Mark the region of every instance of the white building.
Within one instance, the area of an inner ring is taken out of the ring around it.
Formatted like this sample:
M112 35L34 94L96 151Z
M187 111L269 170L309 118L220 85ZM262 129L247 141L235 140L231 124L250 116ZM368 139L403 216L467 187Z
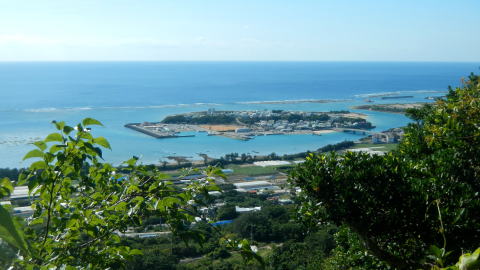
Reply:
M29 191L28 186L16 186L10 197L11 200L22 199L26 199L30 198L29 193Z
M260 205L259 207L254 207L246 208L235 206L235 209L237 213L245 213L255 211L260 211L261 209Z
M274 189L278 189L278 187L273 185L272 184L272 183L265 181L250 181L248 182L242 182L234 183L234 184L237 189L249 191L250 190L255 190Z

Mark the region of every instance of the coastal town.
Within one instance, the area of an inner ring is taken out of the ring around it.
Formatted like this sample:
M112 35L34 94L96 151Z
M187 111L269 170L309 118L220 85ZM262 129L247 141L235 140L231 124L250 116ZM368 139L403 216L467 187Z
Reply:
M209 135L220 136L242 140L250 140L257 136L280 135L303 134L321 135L322 134L336 131L353 130L365 131L374 128L372 124L366 120L366 115L344 111L316 112L275 110L251 111L217 111L213 108L206 111L187 113L168 116L160 122L129 123L124 126L156 138L167 138L190 137L194 136L198 132L205 132Z

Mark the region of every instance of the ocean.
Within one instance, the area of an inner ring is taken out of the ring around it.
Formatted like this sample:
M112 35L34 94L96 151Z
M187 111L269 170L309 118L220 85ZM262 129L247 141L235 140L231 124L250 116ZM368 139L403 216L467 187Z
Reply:
M449 85L460 86L460 78L477 71L480 63L419 63L397 62L65 62L25 62L11 63L5 62L0 64L0 167L23 167L29 164L21 161L24 154L33 147L30 143L53 132L52 120L65 121L72 126L85 117L93 117L104 123L105 127L94 127L94 135L105 136L111 143L113 151L105 150L105 160L117 164L135 155L140 156L143 163L157 163L171 155L180 155L200 159L197 153L205 153L213 157L218 157L230 152L257 154L268 154L274 152L278 154L292 153L316 149L324 145L345 140L357 140L361 135L333 133L320 136L306 135L286 135L258 137L249 141L240 141L198 133L195 137L164 139L155 139L126 128L122 125L130 122L159 121L168 114L206 110L212 108L219 110L254 110L277 109L314 111L347 110L365 113L379 131L408 124L409 119L402 115L348 109L352 106L363 104L368 97L376 103L423 102L427 97L444 95ZM413 98L384 100L377 96L385 94L414 96ZM308 102L312 100L322 100L322 103Z

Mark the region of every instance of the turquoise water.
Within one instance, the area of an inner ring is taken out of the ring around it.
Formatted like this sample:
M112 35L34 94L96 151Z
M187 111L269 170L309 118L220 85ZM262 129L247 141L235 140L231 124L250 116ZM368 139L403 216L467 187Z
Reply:
M114 151L105 151L106 160L117 164L133 155L141 156L144 163L156 163L170 155L181 155L199 159L196 153L206 153L214 158L232 152L258 154L268 154L273 152L284 154L316 149L327 144L347 139L354 140L363 136L341 133L326 134L321 136L305 135L291 135L258 137L249 141L241 141L199 133L189 138L155 139L123 127L127 122L159 121L168 114L206 110L213 107L218 110L256 110L273 109L323 111L347 109L351 106L361 104L369 94L391 92L401 95L414 95L414 98L399 100L384 100L372 98L376 103L388 103L425 101L425 96L442 96L448 85L458 85L459 78L477 70L479 63L0 63L0 162L0 167L22 167L21 157L32 147L28 142L52 132L51 120L63 120L73 124L85 117L94 117L103 122L106 127L95 127L94 133L108 138ZM408 124L408 119L399 114L358 111L366 114L379 131ZM261 104L257 101L299 100L300 99L320 99L337 100L337 102L321 103Z

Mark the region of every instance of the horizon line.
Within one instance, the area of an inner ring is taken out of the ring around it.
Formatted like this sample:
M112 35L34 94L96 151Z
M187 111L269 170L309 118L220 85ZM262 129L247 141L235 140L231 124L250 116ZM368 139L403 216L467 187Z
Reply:
M0 63L129 63L169 63L219 63L223 62L228 63L250 63L254 62L261 63L272 63L276 62L281 63L320 63L366 63L364 62L372 63L480 63L480 60L467 61L447 60L0 60Z

